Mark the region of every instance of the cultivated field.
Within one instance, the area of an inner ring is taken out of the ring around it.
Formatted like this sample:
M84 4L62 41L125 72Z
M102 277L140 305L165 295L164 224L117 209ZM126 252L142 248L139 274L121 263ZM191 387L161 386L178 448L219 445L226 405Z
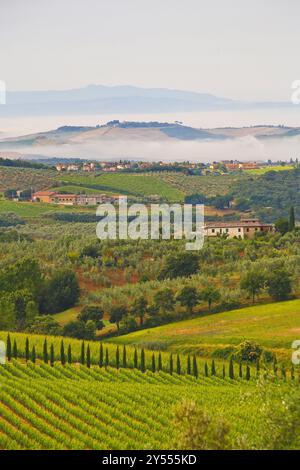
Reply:
M178 428L173 423L174 407L185 399L192 400L201 406L212 411L214 416L222 416L230 425L229 439L231 447L237 447L243 440L243 448L263 448L268 440L266 425L266 403L255 381L247 382L239 379L233 380L215 377L195 378L187 376L170 375L163 372L156 373L122 369L89 368L85 366L30 364L26 365L15 361L0 368L0 449L164 449L176 447ZM272 392L272 402L275 406L291 385L283 384L267 385L268 392Z
M106 191L132 196L146 196L157 195L166 200L171 201L181 201L183 198L183 194L182 190L173 187L155 176L149 175L142 175L122 173L117 173L115 174L102 174L87 176L69 175L57 177L60 181L73 185L81 185L88 188L105 192Z

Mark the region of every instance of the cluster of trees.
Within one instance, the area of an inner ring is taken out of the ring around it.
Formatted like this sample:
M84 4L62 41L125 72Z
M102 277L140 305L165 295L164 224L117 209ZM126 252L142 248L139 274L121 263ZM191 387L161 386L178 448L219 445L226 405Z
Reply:
M44 277L36 260L24 258L19 261L5 267L0 270L0 329L9 329L21 331L30 326L39 314L51 313L55 313L70 307L76 303L79 297L79 286L76 276L72 271L66 270L57 271L55 274L48 278Z
M285 268L279 268L270 273L269 273L258 268L254 268L247 271L241 279L241 288L248 292L252 299L253 304L255 302L255 298L258 297L262 290L267 289L270 296L275 300L286 300L292 294L292 279L290 274Z

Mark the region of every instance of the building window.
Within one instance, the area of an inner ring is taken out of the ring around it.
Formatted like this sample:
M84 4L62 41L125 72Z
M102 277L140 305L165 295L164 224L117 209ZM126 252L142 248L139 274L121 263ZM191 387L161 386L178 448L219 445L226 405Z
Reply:
M228 227L226 230L226 233L230 232L229 231Z
M241 228L238 228L238 232L241 232Z
M212 229L212 233L215 233L215 229Z
M249 228L247 228L246 231L249 232Z

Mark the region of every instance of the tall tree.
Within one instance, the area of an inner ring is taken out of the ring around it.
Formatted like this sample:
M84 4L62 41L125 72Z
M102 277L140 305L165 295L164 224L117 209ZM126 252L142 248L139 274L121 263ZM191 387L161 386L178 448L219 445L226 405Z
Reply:
M134 354L133 363L133 367L137 369L138 367L138 357L137 350L135 347Z
M127 366L127 356L126 347L124 344L123 349L123 368L126 368Z
M199 296L196 288L187 286L186 286L182 288L182 289L176 296L176 300L179 301L182 306L186 308L189 314L193 314L193 308L197 305L199 300Z
M11 361L12 357L12 348L10 334L7 335L6 353L6 354L8 361Z
M259 269L257 268L258 269L253 269L247 272L242 278L240 283L240 287L244 290L245 290L251 295L253 304L255 301L255 297L258 296L261 291L264 287L266 282L266 277L264 273Z
M48 364L48 352L47 339L45 338L43 346L43 359L44 363Z
M33 346L32 351L31 357L31 361L34 363L36 363L36 351L35 346Z
M82 341L81 346L81 353L80 358L80 362L83 366L85 363L85 345L84 341Z
M289 216L289 231L293 231L295 228L295 211L293 205L290 209Z
M144 321L144 318L147 312L148 303L147 299L143 296L138 296L135 300L132 305L131 310L132 315L136 317L139 317L140 321L140 325L143 325Z
M180 357L178 353L177 355L176 370L177 374L180 375L181 373L181 368Z
M162 371L162 357L160 352L159 351L158 360L158 371Z
M26 362L28 362L30 358L29 342L28 336L27 338L26 336L25 349L25 358Z
M99 366L102 367L103 367L104 360L104 356L103 345L104 344L100 343L99 356Z
M91 359L90 346L88 343L87 349L86 360L86 364L89 369L91 366Z
M120 357L119 346L117 346L116 351L116 368L119 369L120 365Z
M64 366L66 362L65 354L64 343L62 339L61 343L60 352L61 364Z
M218 302L220 299L221 295L218 289L211 285L203 289L200 294L200 298L208 303L209 312L210 310L211 312L211 307L213 303Z
M143 348L141 351L141 359L140 368L141 372L145 372L146 371L145 360L145 352Z
M170 354L169 363L169 372L171 376L173 373L173 356L174 355Z
M54 365L55 359L54 346L55 345L51 344L50 351L50 366L53 367Z
M127 312L127 310L126 306L120 306L122 305L118 306L114 306L111 310L110 313L110 317L109 319L110 323L115 323L117 327L118 332L120 328L120 323L123 317L126 316Z
M155 373L156 369L155 358L154 352L152 355L151 368L152 373Z

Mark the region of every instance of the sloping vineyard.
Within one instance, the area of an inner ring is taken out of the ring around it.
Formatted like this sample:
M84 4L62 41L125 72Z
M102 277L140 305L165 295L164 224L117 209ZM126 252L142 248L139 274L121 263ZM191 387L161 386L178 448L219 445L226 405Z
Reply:
M255 386L254 382L249 382L211 377L196 378L187 376L171 375L164 372L142 372L135 370L92 367L56 364L52 367L46 364L29 364L13 361L0 367L0 448L5 449L164 449L172 447L176 438L176 431L173 424L173 411L175 405L185 399L191 399L213 410L216 414L220 413L232 423L232 436L240 435L246 436L249 448L259 448L261 444L256 429L263 424L262 403Z

